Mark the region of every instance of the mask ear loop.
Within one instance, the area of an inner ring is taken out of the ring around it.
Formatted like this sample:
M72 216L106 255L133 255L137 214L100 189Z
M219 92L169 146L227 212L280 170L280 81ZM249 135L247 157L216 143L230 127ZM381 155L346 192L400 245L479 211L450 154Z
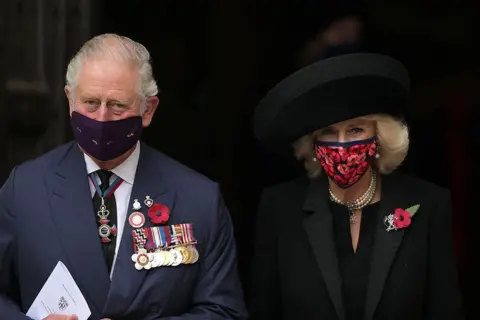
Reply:
M312 140L312 144L313 154L314 154L311 159L313 163L314 162L318 162L318 160L316 156L316 149L315 144Z
M375 140L377 146L376 148L375 159L379 159L380 158L380 154L379 152L380 148L381 148L377 137Z

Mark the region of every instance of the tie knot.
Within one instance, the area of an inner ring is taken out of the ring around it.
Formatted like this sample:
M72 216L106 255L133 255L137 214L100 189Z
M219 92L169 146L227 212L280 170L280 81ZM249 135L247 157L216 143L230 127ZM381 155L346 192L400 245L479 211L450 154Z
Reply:
M102 189L107 189L110 184L110 178L112 175L112 173L113 172L102 169L101 169L96 172L100 179Z

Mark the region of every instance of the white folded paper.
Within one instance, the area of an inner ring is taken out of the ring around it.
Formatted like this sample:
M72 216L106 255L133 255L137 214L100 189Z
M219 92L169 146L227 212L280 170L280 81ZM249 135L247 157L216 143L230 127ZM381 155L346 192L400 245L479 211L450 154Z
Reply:
M73 314L77 315L78 320L87 320L91 313L87 303L66 266L60 261L59 261L31 306L26 315L35 320L41 320L52 314L69 315Z

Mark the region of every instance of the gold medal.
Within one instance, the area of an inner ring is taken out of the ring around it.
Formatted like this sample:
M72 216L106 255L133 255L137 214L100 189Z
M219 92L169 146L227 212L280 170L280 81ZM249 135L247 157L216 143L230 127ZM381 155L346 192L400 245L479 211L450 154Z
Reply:
M181 262L188 265L191 258L192 255L190 250L188 249L190 248L182 248L184 249L184 253L183 251L182 254L184 257L183 261Z
M196 248L194 247L191 248L192 252L192 258L190 263L193 264L197 262L199 258L199 254Z
M187 262L188 264L192 264L194 260L195 256L194 251L192 247L188 247L189 257Z

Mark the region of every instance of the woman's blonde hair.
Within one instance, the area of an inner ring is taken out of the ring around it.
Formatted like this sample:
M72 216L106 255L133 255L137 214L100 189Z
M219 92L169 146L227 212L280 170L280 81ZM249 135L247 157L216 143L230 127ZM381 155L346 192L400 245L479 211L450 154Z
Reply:
M377 152L379 157L375 159L374 165L381 174L389 174L399 167L405 159L408 152L409 142L409 131L407 125L403 122L389 115L378 114L361 117L360 118L376 122L376 134L378 141L378 145ZM316 161L315 154L313 133L300 137L293 145L294 153L297 159L303 161L309 177L314 178L321 174L322 168L319 161Z

